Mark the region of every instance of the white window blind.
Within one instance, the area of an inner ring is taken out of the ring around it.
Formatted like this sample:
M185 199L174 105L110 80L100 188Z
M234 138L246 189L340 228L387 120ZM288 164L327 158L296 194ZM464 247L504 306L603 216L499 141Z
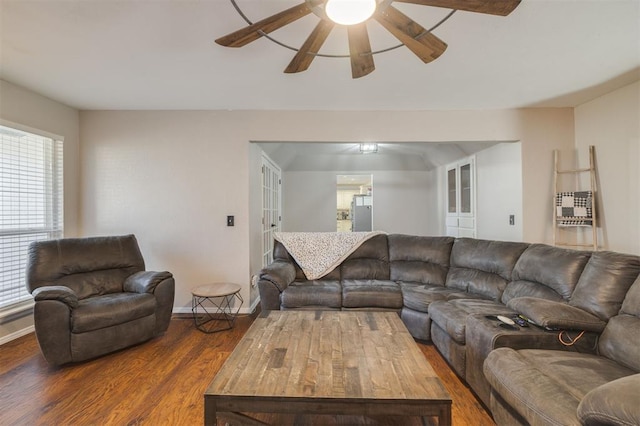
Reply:
M63 141L52 138L1 125L0 126L0 299L0 312L32 298L25 286L25 271L28 245L31 241L59 238L63 236Z

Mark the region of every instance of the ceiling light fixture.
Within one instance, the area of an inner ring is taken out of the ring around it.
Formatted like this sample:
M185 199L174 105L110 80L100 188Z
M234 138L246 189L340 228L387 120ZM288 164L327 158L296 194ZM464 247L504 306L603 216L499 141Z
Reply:
M281 46L298 52L285 69L284 73L297 73L307 70L315 57L349 58L351 62L352 78L359 78L367 75L375 70L373 55L405 46L425 63L430 63L440 57L447 48L447 44L432 32L453 15L458 10L500 16L508 16L522 0L299 0L303 2L256 22L251 22L240 9L235 0L230 0L236 10L249 25L215 40L218 44L228 47L241 47L263 37ZM273 38L268 34L313 13L320 19L300 48L292 47ZM425 28L395 7L396 2L451 9L449 13L431 28ZM349 55L323 54L319 52L336 23L347 26ZM401 44L384 49L373 50L369 39L368 26L375 21L395 37ZM341 15L338 10L357 11L358 16L348 18Z
M376 10L377 4L376 0L327 0L325 7L325 12L328 18L334 22L341 25L353 25L361 23L369 19Z
M376 143L361 143L360 146L360 153L365 154L373 153L377 153L378 151L378 144Z

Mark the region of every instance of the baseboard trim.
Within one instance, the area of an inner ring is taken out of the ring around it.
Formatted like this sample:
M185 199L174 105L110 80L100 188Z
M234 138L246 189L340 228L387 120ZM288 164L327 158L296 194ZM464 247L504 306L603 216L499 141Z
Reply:
M256 298L250 307L241 307L239 314L250 314L254 313L256 309L260 302L260 298ZM187 314L191 315L192 311L191 307L186 307L174 307L172 311L173 314Z
M35 330L34 326L32 325L20 330L14 332L2 337L0 337L0 345L2 345L11 341L19 338L26 335L34 332Z

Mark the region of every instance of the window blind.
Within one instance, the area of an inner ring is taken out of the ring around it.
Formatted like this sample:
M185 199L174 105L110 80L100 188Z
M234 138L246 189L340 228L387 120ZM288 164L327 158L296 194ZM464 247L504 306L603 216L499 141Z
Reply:
M60 238L63 234L63 141L7 126L0 125L0 312L32 298L25 285L25 272L28 245L33 241Z

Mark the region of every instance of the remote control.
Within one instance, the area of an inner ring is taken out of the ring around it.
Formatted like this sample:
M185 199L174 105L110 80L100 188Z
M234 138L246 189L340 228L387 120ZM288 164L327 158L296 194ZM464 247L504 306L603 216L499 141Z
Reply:
M511 319L505 316L501 315L497 315L497 319L504 323L512 326L515 325L515 322Z
M529 325L529 323L524 319L517 315L513 317L513 321L517 324L522 327L528 327Z

